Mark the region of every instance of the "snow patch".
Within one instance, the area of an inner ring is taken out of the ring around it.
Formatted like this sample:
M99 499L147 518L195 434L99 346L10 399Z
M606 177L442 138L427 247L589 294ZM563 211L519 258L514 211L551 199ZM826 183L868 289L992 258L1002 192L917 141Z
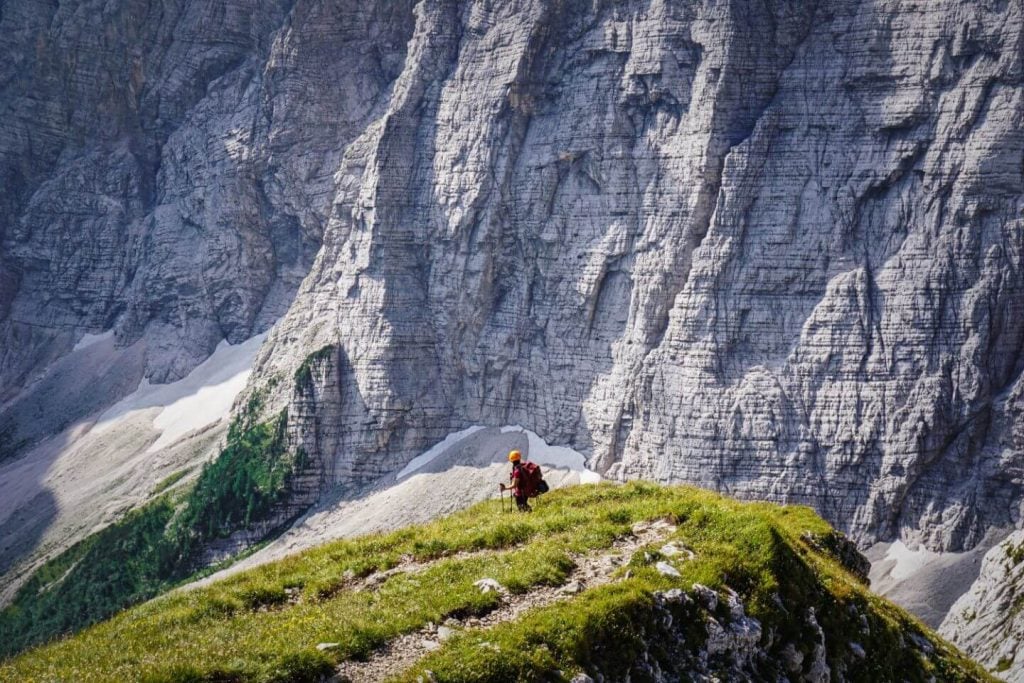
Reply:
M81 350L89 347L113 337L114 333L113 329L111 329L99 334L85 334L75 345L72 350L73 352Z
M237 345L231 345L226 340L221 342L210 357L194 369L188 376L170 384L154 385L143 379L136 391L110 408L100 416L94 429L100 433L113 427L124 418L142 410L160 409L153 422L154 427L161 432L160 437L149 447L148 452L154 452L167 446L189 432L215 423L228 415L233 401L246 384L257 352L266 337L266 332Z
M901 581L913 575L941 556L942 553L930 551L923 547L913 551L908 548L901 540L897 540L889 546L883 561L891 561L895 563L888 572L893 579Z
M411 460L396 476L396 481L403 479L426 465L444 453L449 448L465 438L485 428L484 426L473 426L461 431L450 434L441 441L433 446L425 452Z
M501 433L520 432L527 436L528 442L527 459L538 464L564 468L579 473L581 484L601 482L601 476L586 467L586 459L582 454L568 447L562 446L551 446L535 433L518 425L511 425L500 428Z

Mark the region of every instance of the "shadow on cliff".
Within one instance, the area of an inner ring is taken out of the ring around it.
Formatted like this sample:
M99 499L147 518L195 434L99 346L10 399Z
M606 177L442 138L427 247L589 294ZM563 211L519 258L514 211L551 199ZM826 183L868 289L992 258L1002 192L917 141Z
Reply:
M7 575L17 569L19 564L39 548L46 533L57 518L59 510L56 496L46 483L45 476L62 450L72 441L67 431L53 439L0 465L0 548L0 574L4 585L0 592L0 608L12 597L17 584L24 575Z

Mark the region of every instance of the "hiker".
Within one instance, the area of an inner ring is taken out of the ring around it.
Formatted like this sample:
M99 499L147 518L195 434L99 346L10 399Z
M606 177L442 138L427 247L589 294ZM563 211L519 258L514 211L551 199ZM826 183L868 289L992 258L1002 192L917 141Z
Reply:
M512 471L510 475L511 485L499 484L501 491L510 489L520 512L529 512L533 510L528 502L528 498L536 496L549 490L548 485L544 481L540 467L536 464L528 461L523 462L520 451L512 449L507 458L512 464Z

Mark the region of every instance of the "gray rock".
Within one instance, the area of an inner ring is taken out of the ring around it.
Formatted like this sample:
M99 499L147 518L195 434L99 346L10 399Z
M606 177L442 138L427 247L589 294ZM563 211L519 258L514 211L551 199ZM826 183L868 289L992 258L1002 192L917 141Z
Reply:
M702 584L694 583L690 589L699 604L708 611L713 611L717 609L719 598L718 593L714 590Z
M860 543L915 530L932 550L970 547L993 525L1007 525L1020 516L1021 482L1003 473L1023 467L1024 384L1017 359L1024 337L1019 267L1024 265L1021 158L1020 7L943 1L911 8L897 3L829 2L812 13L764 3L701 7L658 5L645 13L596 5L574 14L516 2L472 7L471 31L451 32L464 7L443 3L421 6L405 66L380 121L347 149L324 244L294 303L262 351L252 386L289 374L309 352L334 343L338 353L300 394L281 385L273 402L288 406L297 443L324 462L331 484L372 478L393 470L448 433L472 424L519 423L590 454L593 466L614 477L691 482L744 497L811 504ZM585 69L572 55L589 54Z
M933 550L969 548L992 526L1015 527L1023 510L1024 430L1024 295L1019 274L1024 266L1021 4L957 0L688 3L439 2L326 0L209 3L100 0L93 12L29 0L10 0L0 17L0 108L0 432L32 441L50 436L97 406L38 423L22 387L68 352L83 333L113 329L119 346L140 342L139 374L160 382L182 376L224 339L239 342L283 315L259 356L248 392L269 389L267 411L289 408L289 439L311 457L293 505L300 509L334 487L366 482L395 470L449 433L473 424L523 424L553 443L572 445L608 476L694 483L743 497L812 505L860 544L912 532ZM298 387L291 380L305 357L330 345ZM120 394L133 385L121 379L104 384Z
M484 594L492 592L503 593L507 591L499 582L492 578L484 578L474 582L474 586L478 588Z
M18 0L6 3L0 22L0 49L6 56L0 105L6 113L0 144L0 335L0 402L12 397L14 391L86 333L114 329L121 347L143 338L147 345L145 374L156 383L181 377L207 357L222 338L237 343L264 329L285 311L314 258L329 214L337 167L347 147L373 120L402 64L414 20L411 1L386 3L228 0L213 6L205 3L101 0L87 12ZM333 72L332 87L309 87L310 79Z
M803 653L798 650L793 642L788 642L781 651L780 654L786 670L790 673L795 674L801 671L804 658Z
M345 150L321 251L293 304L261 353L252 387L290 375L305 356L331 343L338 351L299 392L279 383L271 403L289 407L296 442L325 463L329 485L369 479L393 470L445 435L471 424L523 423L554 443L573 444L610 476L692 482L745 497L811 504L861 542L918 529L931 549L952 549L973 545L989 525L1008 523L1019 514L1021 486L1000 473L1023 464L1013 436L1022 412L1016 351L1024 340L1017 266L1021 262L1021 152L1018 8L942 1L912 11L896 3L832 2L812 13L761 3L696 8L659 5L647 13L601 6L558 14L552 6L431 4L420 8L407 59L381 117ZM580 53L595 61L586 68L569 57ZM965 21L973 28L970 41L957 36ZM462 15L474 29L452 32Z
M968 592L957 600L939 629L940 634L956 643L967 654L991 671L999 669L998 676L1013 683L1024 683L1024 656L1020 655L1024 640L1024 611L1020 607L1024 602L1024 530L1018 530L1001 543L993 547L984 557L979 576Z
M674 566L662 561L656 563L655 567L661 574L672 577L681 577L680 573Z

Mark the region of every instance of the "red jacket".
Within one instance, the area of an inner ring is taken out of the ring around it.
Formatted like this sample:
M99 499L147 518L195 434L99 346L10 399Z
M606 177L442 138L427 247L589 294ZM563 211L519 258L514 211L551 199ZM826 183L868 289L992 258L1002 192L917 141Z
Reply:
M534 464L527 461L526 462L514 463L510 477L511 487L514 495L518 497L531 497L536 493L537 485L537 477L530 476L532 471L538 467Z

